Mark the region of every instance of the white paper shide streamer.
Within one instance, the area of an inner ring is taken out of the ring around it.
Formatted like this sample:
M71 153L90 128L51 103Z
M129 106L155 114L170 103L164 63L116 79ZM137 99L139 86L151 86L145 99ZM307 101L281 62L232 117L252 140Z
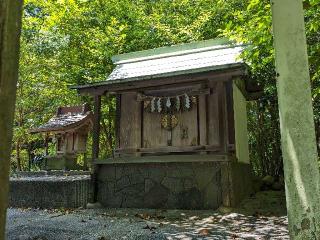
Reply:
M185 96L185 107L188 109L190 109L191 105L190 104L190 99L188 95L186 93Z
M151 112L154 112L155 110L155 98L152 98L151 103Z
M159 98L157 102L157 106L159 114L162 110L161 101L161 98Z
M181 106L179 105L181 105L180 101L180 97L178 95L176 98L176 110L179 111Z
M196 99L195 97L190 97L187 93L183 93L185 94L169 97L166 96L160 97L157 96L151 97L151 99L146 108L149 106L149 110L153 113L155 112L162 113L163 111L173 113L176 111L182 111L191 109L193 103L195 103Z
M168 96L166 103L166 107L169 108L171 107L171 101L169 97Z

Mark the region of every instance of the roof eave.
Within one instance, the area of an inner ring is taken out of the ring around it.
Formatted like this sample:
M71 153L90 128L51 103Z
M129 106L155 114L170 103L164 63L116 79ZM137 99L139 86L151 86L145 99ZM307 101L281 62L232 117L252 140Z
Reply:
M151 75L144 76L124 79L113 79L105 81L90 84L69 86L70 89L74 89L78 90L79 93L86 90L87 89L95 89L98 91L100 87L103 87L115 85L122 85L127 84L131 82L139 82L145 80L151 80L164 78L169 77L173 77L181 75L192 74L199 74L207 72L218 72L228 70L232 71L233 70L239 69L241 70L239 74L240 75L247 75L248 71L248 65L243 62L237 62L239 63L228 64L217 66L203 68L199 69L195 69L182 71L173 72L165 74Z
M80 127L82 126L80 125L85 125L88 121L92 125L93 122L92 117L93 119L93 114L91 113L84 118L77 122L60 127L38 128L32 129L28 132L31 134L43 133L64 132Z

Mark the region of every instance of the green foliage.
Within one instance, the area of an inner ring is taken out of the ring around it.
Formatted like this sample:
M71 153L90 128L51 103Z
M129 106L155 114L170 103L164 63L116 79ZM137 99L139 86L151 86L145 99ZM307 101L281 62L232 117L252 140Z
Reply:
M14 142L18 151L22 148L34 152L33 146L43 138L38 135L32 135L28 133L29 129L41 125L54 115L58 106L78 104L92 99L77 96L76 92L68 89L68 85L76 85L104 80L112 70L111 56L121 53L141 50L180 43L212 38L217 36L225 23L224 15L228 12L222 10L210 0L184 0L174 1L162 0L158 1L142 0L133 1L129 0L118 1L114 0L107 1L97 0L88 1L84 0L26 0L25 2L21 43L20 76L18 88ZM111 156L114 145L114 128L115 100L106 96L103 100L101 131L101 157ZM13 162L26 161L25 157L13 152Z
M267 174L279 175L282 170L282 163L280 151L280 138L274 60L270 3L269 0L260 1L256 0L214 0L173 0L121 0L25 0L21 46L20 72L14 141L20 148L31 149L35 142L39 142L42 136L28 134L28 130L44 123L53 115L58 106L78 104L92 99L77 96L76 92L68 89L68 85L76 85L104 80L112 70L111 56L116 54L199 40L214 38L218 36L226 36L236 41L249 44L247 51L242 54L251 71L251 77L265 87L264 97L258 102L250 104L248 111L250 136L251 158L257 173L263 175ZM304 1L309 56L315 117L320 140L320 67L320 31L320 9L318 0ZM102 118L101 157L109 156L114 146L114 128L115 100L106 96L103 100Z
M231 19L223 31L224 35L239 42L250 44L250 47L243 53L243 57L251 70L251 77L264 86L264 96L258 101L256 105L251 104L249 108L249 123L251 154L251 158L258 174L269 174L277 177L282 171L282 163L280 147L279 121L277 100L275 63L272 33L272 24L270 4L270 0L257 1L259 0L247 0L242 2L241 8L236 7L238 1L228 1L224 2L224 8L235 9L227 14ZM313 103L316 126L318 133L318 146L320 138L320 106L319 102L320 92L320 81L319 77L320 65L320 32L318 31L320 24L320 16L319 1L304 1L306 28L310 68L312 83Z

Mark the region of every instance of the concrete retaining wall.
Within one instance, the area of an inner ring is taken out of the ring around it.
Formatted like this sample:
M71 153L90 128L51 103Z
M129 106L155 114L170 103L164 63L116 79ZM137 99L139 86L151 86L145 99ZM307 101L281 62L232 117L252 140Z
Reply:
M12 207L57 208L72 208L85 207L88 201L90 191L90 176L86 175L78 175L74 173L70 176L59 175L49 175L23 174L10 178L10 185L9 206Z

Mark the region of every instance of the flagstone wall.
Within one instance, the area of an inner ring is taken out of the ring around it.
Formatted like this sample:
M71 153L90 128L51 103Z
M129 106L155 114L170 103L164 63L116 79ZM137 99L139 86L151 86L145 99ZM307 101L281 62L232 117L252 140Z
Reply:
M181 163L151 163L109 164L100 166L98 178L98 201L106 207L163 208L176 209L217 209L222 203L221 165L219 162L183 162Z

